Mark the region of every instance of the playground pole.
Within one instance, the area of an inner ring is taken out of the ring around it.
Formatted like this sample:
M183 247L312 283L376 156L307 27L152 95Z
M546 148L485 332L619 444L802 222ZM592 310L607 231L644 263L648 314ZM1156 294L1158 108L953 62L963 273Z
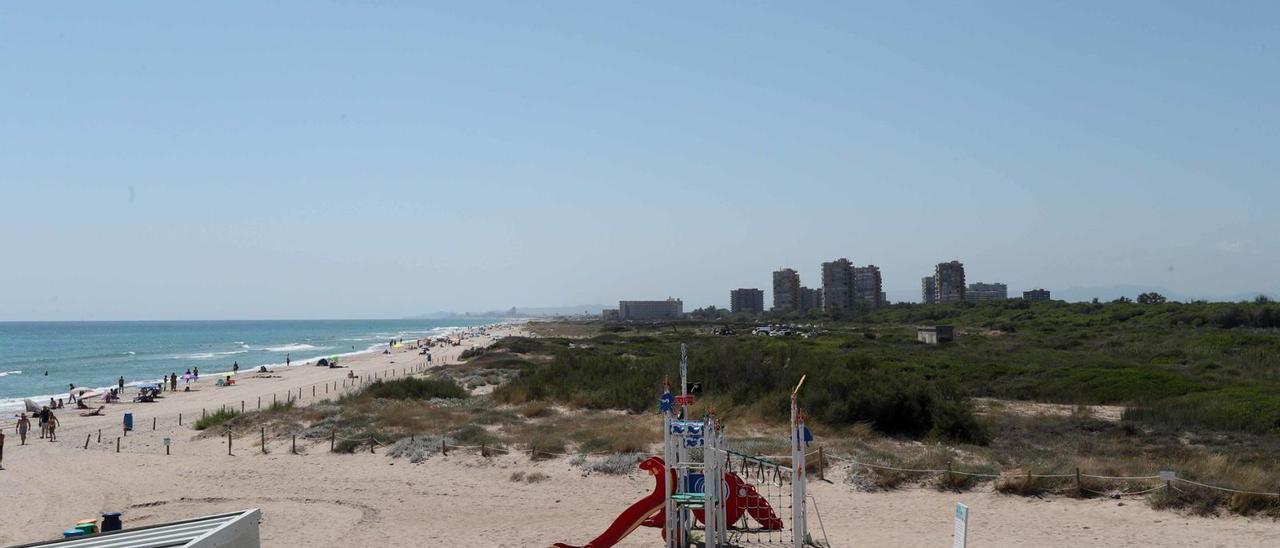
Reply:
M806 487L804 433L803 418L798 407L798 393L804 383L805 377L803 375L791 395L791 438L792 460L792 523L794 548L804 548L807 535L806 508Z

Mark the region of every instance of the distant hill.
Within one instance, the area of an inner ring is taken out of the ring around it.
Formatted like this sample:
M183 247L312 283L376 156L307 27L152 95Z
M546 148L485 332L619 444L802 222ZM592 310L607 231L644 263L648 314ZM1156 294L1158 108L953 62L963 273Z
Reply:
M444 319L474 317L499 318L519 318L585 315L598 316L608 305L594 304L583 304L585 305L550 307L513 307L509 309L500 311L496 310L479 312L462 312L442 311L413 316L406 319Z

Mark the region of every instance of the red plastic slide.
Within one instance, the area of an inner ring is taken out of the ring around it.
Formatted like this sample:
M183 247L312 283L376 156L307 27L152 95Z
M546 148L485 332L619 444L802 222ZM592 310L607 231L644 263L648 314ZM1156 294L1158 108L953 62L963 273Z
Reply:
M654 456L640 462L639 468L648 472L656 479L653 492L630 506L600 535L584 546L577 546L561 543L553 544L553 548L609 548L627 536L641 525L662 528L666 522L663 507L666 497L662 474L666 467L662 458ZM727 486L733 496L726 498L726 518L729 523L737 522L745 512L758 522L763 530L781 530L784 525L764 498L751 485L746 483L736 474L725 474ZM694 510L694 516L700 523L705 517L703 510Z
M609 548L627 536L649 518L662 512L666 496L662 473L666 468L662 459L658 457L650 457L639 464L639 468L649 472L655 479L655 486L653 492L631 505L619 515L611 525L600 535L584 546L578 546L561 543L551 545L556 548Z

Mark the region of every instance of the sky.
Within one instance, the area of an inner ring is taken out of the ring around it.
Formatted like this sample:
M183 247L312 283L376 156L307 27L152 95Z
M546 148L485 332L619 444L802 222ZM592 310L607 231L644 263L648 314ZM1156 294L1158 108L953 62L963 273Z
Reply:
M424 2L366 1L5 3L0 9L0 316L0 320L315 318L399 317L441 310L480 310L681 297L687 307L727 304L732 287L770 288L773 269L794 267L806 285L819 286L820 263L839 257L880 267L891 300L918 299L919 280L939 261L962 260L970 281L1005 282L1012 293L1031 288L1159 287L1181 296L1211 298L1280 290L1280 2Z

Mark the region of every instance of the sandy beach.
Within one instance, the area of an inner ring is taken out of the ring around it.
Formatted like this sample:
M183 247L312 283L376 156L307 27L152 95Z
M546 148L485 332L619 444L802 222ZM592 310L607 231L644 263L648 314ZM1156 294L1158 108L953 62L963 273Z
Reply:
M262 454L255 439L237 439L228 456L225 438L199 437L186 423L219 406L255 408L258 400L302 391L302 404L326 398L321 386L337 382L340 391L349 370L363 377L393 375L426 363L417 350L402 349L390 354L368 354L345 359L348 370L303 366L274 371L269 379L243 372L236 387L219 388L205 378L189 392L168 393L156 404L110 404L105 417L79 417L77 411L63 410L58 442L50 443L34 434L20 447L11 421L6 421L5 468L0 474L0 545L50 539L75 522L108 511L123 511L126 528L251 507L263 509L262 540L266 546L361 546L383 543L520 547L549 545L553 542L585 543L605 528L624 507L648 493L653 480L641 472L628 476L587 475L564 458L531 463L523 454L484 458L473 451L453 451L416 465L378 453L330 454L326 443L299 442L300 455L290 454L288 440L271 440L268 454ZM917 488L887 493L860 493L843 484L812 481L809 486L832 546L942 546L950 543L953 505L962 501L971 507L970 540L976 547L1183 546L1280 546L1280 525L1268 519L1192 517L1149 509L1141 499L1093 500L1015 497L980 491L957 494ZM463 341L461 346L433 349L433 365L454 362L462 351L520 331L518 327L502 327ZM620 546L658 546L658 530L641 528ZM121 439L121 452L115 453L123 412L135 414L135 430ZM550 478L536 483L510 481L514 472L540 472ZM171 454L165 455L163 438L172 438ZM820 529L815 513L810 530Z

